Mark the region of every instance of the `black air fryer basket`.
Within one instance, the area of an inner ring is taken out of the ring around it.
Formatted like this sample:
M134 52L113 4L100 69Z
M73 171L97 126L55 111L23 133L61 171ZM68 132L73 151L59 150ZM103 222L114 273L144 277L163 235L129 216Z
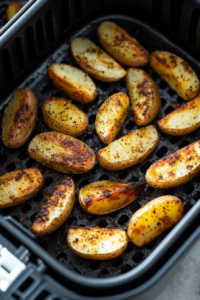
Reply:
M9 250L10 260L19 265L21 273L5 292L0 294L0 299L32 299L36 300L75 299L153 299L163 288L177 265L200 236L200 176L195 177L192 181L180 187L166 190L157 190L147 185L143 194L131 204L119 211L103 216L88 215L80 207L77 197L79 189L90 182L103 179L130 181L144 181L146 171L153 162L191 143L200 139L200 128L188 136L178 137L168 136L159 130L156 122L184 102L147 64L143 69L153 77L160 93L162 104L162 110L153 123L159 131L160 141L155 151L142 163L126 170L115 172L107 171L96 164L91 171L83 175L72 175L76 188L76 198L75 205L69 218L60 228L49 236L35 237L29 229L36 216L38 210L55 188L63 179L65 175L47 168L30 158L27 152L27 143L19 149L12 150L5 147L0 139L0 176L4 173L22 168L38 167L42 172L45 180L43 188L36 196L21 206L0 210L0 263L1 261L1 244ZM42 104L45 98L51 96L66 97L51 84L47 76L47 67L56 61L76 66L70 52L70 40L78 36L86 36L98 44L96 29L101 20L113 20L124 28L140 42L150 52L157 50L165 50L176 54L188 61L200 79L200 1L178 0L142 0L138 1L118 0L30 0L16 16L0 30L0 117L12 93L19 87L26 86L34 92L38 100L39 114L37 125L32 137L39 133L49 131L41 117ZM116 259L108 261L91 261L76 256L68 248L66 242L67 231L72 225L85 226L115 227L127 229L128 223L133 213L149 201L161 195L175 195L183 201L186 213L185 217L173 228L167 231L155 240L140 249L129 242L126 252ZM75 104L89 116L89 126L80 138L96 152L104 146L99 140L95 132L94 125L95 117L100 106L111 94L121 91L127 93L124 79L113 83L106 83L95 80L99 96L90 105ZM122 136L137 128L130 113L118 137ZM0 14L3 15L9 1L0 1ZM8 270L11 266L3 267Z

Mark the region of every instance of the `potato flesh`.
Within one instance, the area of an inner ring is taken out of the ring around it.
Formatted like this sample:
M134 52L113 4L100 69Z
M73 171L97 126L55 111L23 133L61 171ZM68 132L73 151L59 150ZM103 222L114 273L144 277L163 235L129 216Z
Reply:
M199 128L200 124L200 96L199 94L196 98L186 103L186 104L172 112L158 122L158 124L161 130L170 135L182 135L187 134Z
M79 109L69 101L63 98L59 98L53 97L54 98L49 98L44 101L43 106L43 118L48 127L53 130L76 137L80 135L84 132L88 125L88 118L86 114L82 111Z
M159 94L156 86L153 80L147 73L142 70L138 69L131 69L133 68L127 70L126 83L127 87L130 97L133 110L135 123L140 126L148 125L158 114L161 108L161 103Z
M85 71L95 78L104 81L116 81L122 78L126 75L126 71L111 57L89 39L83 37L79 37L74 39L71 44L71 48L72 54L77 64Z
M106 144L110 144L116 137L120 130L129 112L129 99L127 95L123 93L118 93L114 94L110 97L103 103L99 109L96 117L95 126L96 131L98 136L102 142Z
M93 101L96 97L97 93L96 87L93 81L88 75L88 74L79 69L69 65L63 64L55 63L48 68L48 75L51 80L52 78L52 83L60 90L67 95L73 100L84 104L85 103L89 103Z
M156 188L166 188L178 186L183 184L191 180L200 170L200 141L197 141L162 159L150 166L150 167L147 171L146 176L146 180L148 184Z
M17 13L23 6L15 2L11 3L7 8L6 13L7 22L8 21L14 17Z
M79 193L79 202L82 208L88 212L92 214L100 215L109 213L117 210L126 206L138 198L143 191L145 187L145 183L141 182L141 183L130 182L128 183L108 181L98 181L87 185L82 188Z
M189 100L194 98L198 94L199 88L199 82L198 78L192 68L188 64L188 63L179 57L169 52L161 51L154 51L150 56L150 64L153 69L159 74L162 79L166 81L171 88L182 98L185 100Z

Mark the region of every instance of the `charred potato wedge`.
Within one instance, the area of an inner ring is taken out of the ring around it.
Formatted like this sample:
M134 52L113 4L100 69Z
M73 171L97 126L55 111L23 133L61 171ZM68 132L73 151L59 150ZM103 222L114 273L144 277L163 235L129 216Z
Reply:
M162 159L150 166L146 173L146 180L149 185L155 188L165 189L179 186L186 183L195 177L200 171L200 140L193 143L166 157Z
M53 194L44 205L42 205L41 209L38 213L37 217L31 227L31 231L36 234L41 235L46 235L51 233L58 229L66 220L69 216L74 205L75 197L75 188L74 183L72 179L67 176L60 185L56 189Z
M143 191L145 187L145 182L131 182L127 183L110 181L98 181L89 184L83 187L79 192L79 202L81 206L86 212L97 215L101 215L105 214L110 213L126 206L138 198Z
M79 37L72 40L71 45L71 51L74 58L76 62L79 66L81 68L90 75L99 80L107 82L112 82L117 81L122 78L126 76L126 71L111 57L95 44L90 40L84 37Z
M117 229L94 227L90 227L84 228L81 227L77 228L70 228L67 235L67 243L71 251L79 256L87 259L98 260L107 260L112 259L122 254L126 248L128 243L127 236L126 232L122 229Z
M55 63L49 67L48 70L48 77L52 80L52 84L61 91L72 99L72 100L85 104L91 103L95 99L97 95L97 91L96 86L93 81L89 76L88 74L77 68L69 65L63 64Z
M23 6L15 2L12 2L7 8L6 12L6 16L7 22L14 17Z
M25 144L25 143L29 138L33 131L35 127L37 119L37 115L38 109L37 104L37 100L33 92L27 88L19 88L13 95L9 103L4 112L2 123L2 140L5 145L9 148L18 148Z
M98 136L101 141L106 144L109 144L114 141L122 126L129 112L129 99L127 95L123 93L120 92L112 95L102 104L98 111L95 122L95 128Z
M130 68L132 69L128 69L126 79L127 90L128 90L133 110L134 117L135 123L139 126L144 126L149 124L159 113L161 109L161 102L159 93L155 84L153 80L145 71L138 69L134 69Z
M169 135L176 136L189 134L195 130L200 127L200 96L199 94L196 98L188 102L181 107L172 112L158 122L160 129L164 132Z
M122 64L132 67L139 67L143 66L147 64L149 60L149 54L147 50L134 38L118 25L116 23L109 21L104 21L100 23L98 28L97 33L99 41L104 49L113 57Z
M29 145L28 150L29 155L40 163L52 169L54 169L62 173L79 174L87 172L94 166L96 160L94 152L84 143L78 140L73 137L52 131L52 132L41 133L33 138Z
M129 222L128 229L127 233L129 238L132 243L139 247L141 247L150 242L165 231L165 230L169 228L178 222L183 218L184 214L184 208L182 203L180 199L174 196L166 195L167 196L162 196L155 199L151 201L140 209L136 211Z
M80 136L86 129L88 125L89 121L87 116L84 112L74 105L70 101L63 98L58 98L54 97L52 98L48 98L44 101L42 109L42 113L43 119L47 126L52 130L66 134L71 136L76 137Z
M101 149L97 152L97 160L100 165L104 168L109 170L114 171L125 169L142 162L151 154L158 145L159 137L156 129L153 125L149 125L149 126L141 128L142 129L137 129L128 134L113 142L105 148Z
M11 172L8 173L0 177L0 209L2 209L10 207L19 205L25 202L31 198L36 195L41 188L44 182L43 176L39 170L35 168L31 168L29 169L19 170Z
M171 88L173 90L184 100L190 100L194 98L198 94L199 90L199 81L197 76L192 68L188 64L188 63L181 58L169 52L161 51L154 51L150 56L150 65Z

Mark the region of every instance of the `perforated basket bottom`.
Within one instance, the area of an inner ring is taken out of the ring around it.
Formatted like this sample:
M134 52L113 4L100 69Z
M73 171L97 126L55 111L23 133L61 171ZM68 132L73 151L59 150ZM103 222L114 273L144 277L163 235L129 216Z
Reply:
M128 224L132 214L144 204L158 196L170 194L179 197L183 202L186 212L193 206L200 196L200 177L197 177L190 182L178 188L163 190L155 190L154 188L147 186L144 192L136 201L124 208L108 215L100 216L91 215L84 212L81 208L78 202L78 193L81 187L91 182L102 179L119 180L127 182L132 181L144 181L146 171L150 165L159 159L181 148L198 139L200 131L198 130L191 134L183 137L170 137L160 131L156 122L177 107L185 102L177 96L175 92L171 90L167 84L159 78L155 72L148 65L142 69L149 73L155 81L161 97L162 105L162 111L152 124L154 124L158 130L160 137L160 141L158 147L144 162L126 170L115 172L111 172L103 169L97 164L89 173L82 175L76 175L72 176L76 187L76 198L75 205L70 216L60 229L48 236L38 237L44 248L66 267L79 273L86 276L99 277L104 277L115 276L126 272L134 268L150 254L154 249L165 237L169 230L155 240L140 249L129 242L127 249L121 256L113 260L107 261L91 261L76 256L67 248L66 237L68 229L73 225L84 226L96 226L112 228L114 227L127 229ZM44 167L29 157L26 150L28 143L19 149L15 150L7 149L0 140L0 147L1 151L0 160L1 167L0 172L1 175L7 172L23 168L37 167L42 170L45 179L43 187L36 197L24 204L14 208L2 210L0 212L3 216L10 215L26 227L30 228L38 210L55 188L63 179L65 175ZM42 120L41 113L42 104L45 98L51 96L61 96L69 99L53 86L48 79L46 73L46 68L54 62L63 62L74 66L75 64L69 50L69 43L66 39L60 47L28 80L24 85L32 89L35 93L37 97L39 106L39 119L35 130L32 137L39 133L49 131ZM98 91L98 95L95 101L88 105L75 104L89 116L89 125L86 131L79 139L83 141L96 152L104 146L97 137L94 127L95 117L100 106L110 95L119 91L127 93L124 79L115 83L105 83L95 80ZM160 36L147 30L136 22L129 19L116 17L114 20L120 24L131 34L135 37L151 52L155 50L167 50L183 56L177 49ZM118 138L137 128L130 107L130 113L126 120ZM81 34L90 38L97 43L96 33L97 23L93 22L92 24L88 25L83 29ZM196 70L198 75L199 70Z

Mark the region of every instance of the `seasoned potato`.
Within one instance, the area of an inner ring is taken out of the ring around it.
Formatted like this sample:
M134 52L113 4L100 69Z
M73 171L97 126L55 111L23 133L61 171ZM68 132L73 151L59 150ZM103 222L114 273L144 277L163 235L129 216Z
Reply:
M110 181L104 181L99 181L91 183L83 187L79 192L79 202L82 208L87 212L92 214L101 215L105 214L110 213L126 206L138 198L143 191L145 187L145 182L131 182L127 183Z
M145 158L149 156L158 145L159 137L156 129L153 125L149 125L149 126L141 128L142 129L137 129L128 134L113 142L105 148L101 149L97 152L97 161L103 168L114 171L125 169L139 163L143 162Z
M4 115L2 121L2 140L5 145L9 148L18 148L22 146L28 140L34 129L36 124L38 108L37 107L37 101L35 96L32 91L27 88L20 88L14 93L9 103L4 112Z
M8 21L13 18L16 13L17 15L17 13L23 6L15 2L13 2L9 5L8 6L6 12L6 17L7 21Z
M198 94L199 90L199 81L197 76L192 68L188 64L188 63L181 58L169 52L163 51L154 51L150 56L150 64L153 69L158 73L163 80L167 82L170 87L182 98L185 100L189 100L194 98Z
M19 205L25 202L31 198L32 197L36 195L41 188L44 182L43 176L39 170L35 168L31 168L29 169L19 170L7 173L0 177L0 209L6 208Z
M200 140L195 142L164 158L158 161L149 167L146 173L146 179L147 183L153 187L163 189L175 187L182 185L194 178L200 171Z
M89 121L87 115L81 110L71 103L71 101L61 98L54 97L52 98L48 98L44 101L42 111L43 119L47 126L52 130L66 134L76 137L80 136L86 130Z
M186 104L172 112L158 122L158 124L161 130L167 134L175 136L188 134L200 127L200 96L199 94L196 98L186 103Z
M128 66L133 67L139 67L143 66L147 64L149 60L149 53L138 41L125 31L125 30L115 23L110 21L104 21L100 23L97 32L99 41L104 49L119 62Z
M58 229L66 220L69 216L73 207L75 199L75 188L74 183L72 179L67 176L60 185L56 189L53 194L44 205L43 205L38 213L37 217L31 227L31 231L36 234L40 235L44 235L49 234Z
M86 73L79 69L75 67L69 65L63 64L55 63L49 67L48 70L48 75L50 79L51 79L54 86L60 90L65 94L69 96L72 100L85 104L92 102L96 97L97 95L97 91L96 86L91 78Z
M76 228L70 228L67 235L67 243L71 251L80 256L87 259L100 260L107 260L112 259L122 254L128 245L126 232L122 229L117 229L94 227L88 227L86 228L78 227Z
M122 126L129 112L129 99L127 95L123 93L120 92L112 95L102 104L98 111L95 122L95 128L98 136L101 141L106 144L109 144L114 141Z
M149 124L159 113L161 109L161 102L159 93L155 84L153 80L145 71L138 69L131 69L133 68L127 70L126 83L127 87L130 97L133 110L135 123L139 126L144 126Z
M70 136L55 132L51 132L41 133L33 138L29 145L28 150L29 155L36 160L42 164L48 167L64 173L79 174L84 173L90 170L94 165L96 160L94 152L84 143Z
M129 238L132 243L139 247L141 247L148 243L154 239L158 236L164 231L172 226L178 222L183 218L184 214L184 208L182 203L180 199L174 196L166 195L167 196L162 196L155 199L151 201L140 209L136 211L130 220L127 233Z
M117 81L122 78L126 76L126 71L112 58L100 48L90 40L84 37L79 37L72 40L71 45L71 51L74 58L77 64L86 72L95 78L103 81L110 82Z

